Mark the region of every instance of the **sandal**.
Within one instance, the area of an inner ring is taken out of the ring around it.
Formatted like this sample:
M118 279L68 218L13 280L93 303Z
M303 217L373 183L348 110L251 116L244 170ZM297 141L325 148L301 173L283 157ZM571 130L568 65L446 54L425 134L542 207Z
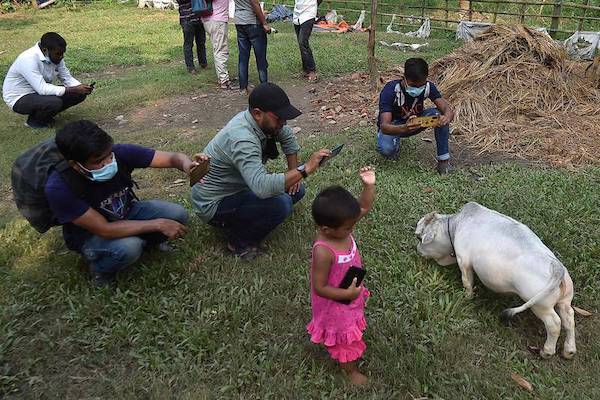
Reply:
M234 256L239 258L245 261L249 261L253 260L263 254L256 246L249 246L238 248L234 247L231 243L227 243L227 248Z

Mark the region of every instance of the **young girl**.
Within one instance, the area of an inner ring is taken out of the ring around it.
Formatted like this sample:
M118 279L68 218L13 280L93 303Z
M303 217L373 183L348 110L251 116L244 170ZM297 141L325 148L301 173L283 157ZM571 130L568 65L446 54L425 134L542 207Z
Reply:
M338 287L351 266L362 268L361 258L352 234L354 226L372 207L375 194L375 173L372 167L363 167L360 171L360 178L363 184L363 190L358 200L350 193L339 185L327 188L317 195L312 205L313 218L318 226L318 234L313 246L311 273L311 291L312 319L307 328L313 343L321 343L325 345L331 357L338 362L353 384L362 385L366 384L367 378L357 370L356 360L360 358L366 349L366 345L362 339L362 331L367 327L364 315L365 301L370 292L362 285L357 285L356 277L346 290ZM350 302L346 304L339 301Z

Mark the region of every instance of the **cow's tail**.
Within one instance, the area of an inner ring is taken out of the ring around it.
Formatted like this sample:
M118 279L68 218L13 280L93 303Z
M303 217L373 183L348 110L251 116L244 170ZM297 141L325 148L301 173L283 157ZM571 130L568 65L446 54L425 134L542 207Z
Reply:
M513 316L528 309L537 303L541 299L547 295L553 290L559 286L565 274L565 267L557 260L552 260L551 262L552 274L551 279L545 287L525 303L518 307L510 308L503 310L501 314L501 318L504 323L507 324Z

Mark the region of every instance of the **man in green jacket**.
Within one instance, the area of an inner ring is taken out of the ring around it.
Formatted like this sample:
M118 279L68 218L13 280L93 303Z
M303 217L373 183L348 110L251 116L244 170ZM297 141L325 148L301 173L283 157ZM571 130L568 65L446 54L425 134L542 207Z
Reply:
M291 105L288 97L280 87L271 83L264 83L257 86L249 95L249 108L238 114L208 143L203 153L210 157L210 170L203 180L192 188L192 202L202 221L226 230L228 238L227 247L232 253L245 259L252 259L259 255L259 243L291 214L293 205L304 197L304 187L301 181L316 171L322 158L330 155L330 151L325 149L314 152L306 163L299 164L297 154L300 148L292 131L285 123L302 113ZM286 157L288 167L286 173L269 173L264 165L267 161L278 157L277 141Z

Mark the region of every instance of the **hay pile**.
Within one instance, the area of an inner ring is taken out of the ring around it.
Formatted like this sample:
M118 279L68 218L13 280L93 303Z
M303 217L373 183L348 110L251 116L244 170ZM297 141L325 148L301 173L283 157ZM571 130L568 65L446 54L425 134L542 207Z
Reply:
M507 26L497 25L478 38L432 64L430 76L438 85L457 113L453 126L466 142L484 151L507 152L524 159L547 162L559 166L571 167L587 165L600 165L600 91L590 77L585 75L585 65L568 60L565 51L545 35L522 26Z

